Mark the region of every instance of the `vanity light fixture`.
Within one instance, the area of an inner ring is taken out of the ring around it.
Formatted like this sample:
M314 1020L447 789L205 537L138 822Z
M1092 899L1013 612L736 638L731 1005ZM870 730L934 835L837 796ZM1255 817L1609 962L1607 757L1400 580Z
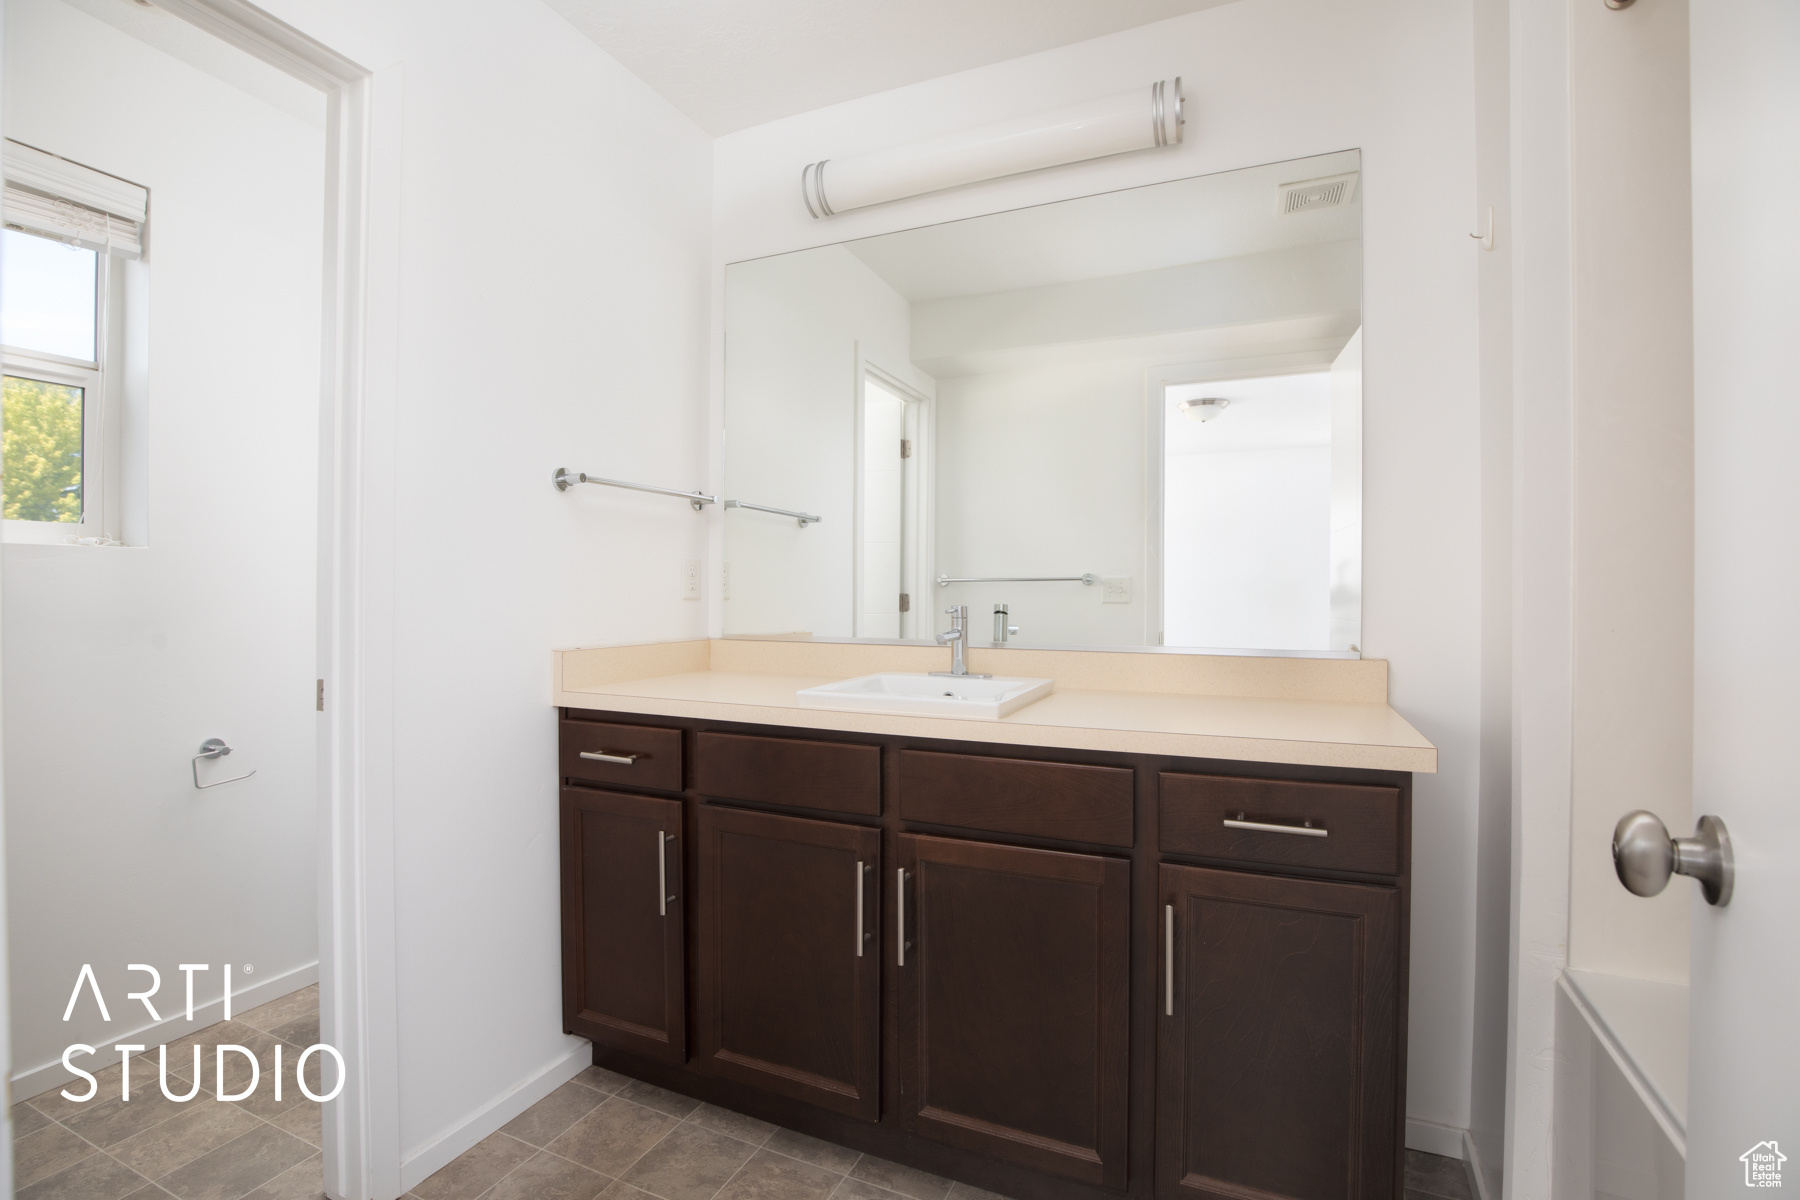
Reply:
M1188 399L1178 402L1177 408L1191 420L1203 423L1212 420L1221 414L1230 404L1229 399L1214 397Z
M851 209L1014 174L1137 150L1180 144L1185 116L1180 76L1140 88L1042 113L1005 120L915 143L807 164L801 175L803 199L815 220Z

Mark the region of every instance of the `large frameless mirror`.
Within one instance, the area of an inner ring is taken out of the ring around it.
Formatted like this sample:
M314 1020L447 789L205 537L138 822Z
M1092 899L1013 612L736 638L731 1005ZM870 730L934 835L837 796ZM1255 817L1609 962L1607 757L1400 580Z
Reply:
M725 492L821 516L815 525L745 508L725 512L724 634L929 641L951 605L968 605L971 640L1037 646L1355 655L1360 641L1362 367L1360 153L1353 150L1058 202L733 264L726 269Z

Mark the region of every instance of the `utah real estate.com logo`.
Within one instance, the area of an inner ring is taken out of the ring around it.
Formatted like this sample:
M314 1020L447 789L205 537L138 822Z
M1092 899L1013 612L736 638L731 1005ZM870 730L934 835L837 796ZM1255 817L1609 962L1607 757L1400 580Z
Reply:
M335 1099L345 1084L345 1059L334 1047L320 1043L303 1050L292 1065L295 1083L302 1094L317 1103ZM254 1095L261 1081L262 1064L251 1048L234 1044L215 1045L214 1077L218 1101L236 1102ZM191 1083L185 1096L171 1090L167 1043L158 1048L159 1081L164 1097L174 1102L193 1100L199 1092L204 1071L201 1045L193 1046L192 1081L179 1078L184 1065L178 1063L176 1083ZM96 1076L71 1061L77 1055L91 1056L99 1052L95 1047L76 1042L63 1050L62 1067L88 1083L84 1094L75 1094L64 1088L61 1095L70 1102L84 1103L97 1097L101 1086ZM62 1020L70 1021L85 988L89 989L103 1021L113 1021L91 964L82 964ZM315 1054L330 1055L337 1067L337 1083L325 1094L313 1094L305 1079L305 1065ZM161 975L154 966L130 963L126 970L148 974L150 986L142 991L126 993L126 1001L140 1001L151 1016L153 1029L164 1022L151 1000L161 988ZM121 1055L121 1101L131 1100L131 1055L149 1048L141 1044L119 1044L111 1047ZM227 1054L239 1055L249 1063L248 1083L240 1090L232 1093L226 1084ZM186 975L186 1020L195 1020L194 973L211 970L210 964L180 964L179 970ZM273 1047L272 1081L275 1100L282 1100L283 1082L282 1043L277 1040ZM231 965L224 964L223 1020L232 1020Z
M1739 1157L1744 1166L1746 1187L1765 1188L1778 1188L1782 1186L1781 1167L1788 1157L1781 1153L1776 1141L1768 1140L1758 1143Z

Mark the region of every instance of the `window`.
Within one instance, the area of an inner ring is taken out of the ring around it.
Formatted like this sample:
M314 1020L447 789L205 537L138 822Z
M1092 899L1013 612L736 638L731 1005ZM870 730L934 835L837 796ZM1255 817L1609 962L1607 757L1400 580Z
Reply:
M140 229L147 206L146 190L9 140L5 145L4 231L0 241L0 426L4 441L0 511L7 541L61 541L110 537L119 524L107 502L106 487L118 387L106 368L118 359L120 305L117 287L122 261L140 255Z

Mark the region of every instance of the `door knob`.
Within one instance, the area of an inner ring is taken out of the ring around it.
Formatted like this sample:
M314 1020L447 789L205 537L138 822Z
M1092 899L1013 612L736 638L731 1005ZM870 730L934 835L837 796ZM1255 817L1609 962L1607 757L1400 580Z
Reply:
M1651 812L1637 810L1624 815L1615 827L1612 849L1616 872L1622 884L1634 894L1649 897L1662 892L1672 874L1685 874L1700 882L1707 903L1722 907L1729 903L1733 888L1734 868L1730 840L1725 825L1719 818L1709 815L1700 817L1693 838L1671 838L1663 822Z

